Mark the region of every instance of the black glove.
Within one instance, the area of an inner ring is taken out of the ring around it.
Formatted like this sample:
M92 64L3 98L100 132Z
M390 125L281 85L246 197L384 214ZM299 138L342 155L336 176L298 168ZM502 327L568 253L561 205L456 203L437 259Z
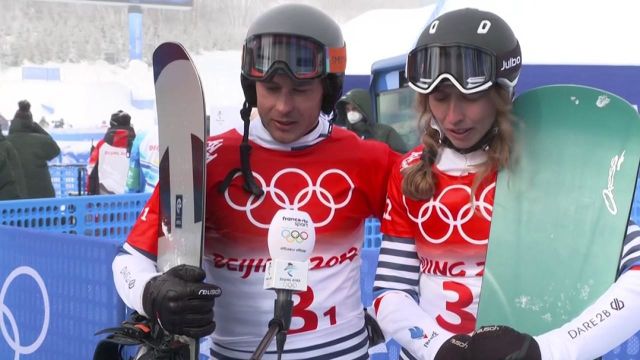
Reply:
M464 334L459 334L451 337L446 342L442 344L435 357L434 360L466 360L470 359L470 354L468 350L468 343L471 338L471 336Z
M172 334L183 335L196 339L211 334L215 328L213 309L215 298L221 295L221 289L217 286L204 283L206 273L200 268L187 265L178 265L159 276L151 279L146 285L143 294L143 307L148 316L155 321L166 331Z
M474 332L468 344L471 355L471 359L494 360L541 360L541 355L539 345L531 335L519 332L512 328L507 326L484 326Z

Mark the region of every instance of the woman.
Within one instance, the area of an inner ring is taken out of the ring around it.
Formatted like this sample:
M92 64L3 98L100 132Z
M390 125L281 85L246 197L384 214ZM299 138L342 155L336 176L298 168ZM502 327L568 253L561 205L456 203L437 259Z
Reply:
M508 166L513 147L514 120L511 114L511 101L520 70L521 54L518 41L507 23L494 14L473 9L463 9L440 15L424 30L407 59L406 75L411 87L419 93L420 119L424 121L423 144L408 153L392 172L389 183L387 209L382 222L383 239L374 288L377 296L374 305L379 323L388 339L392 337L402 345L404 359L505 359L593 359L614 348L638 330L627 318L640 315L640 270L637 248L634 253L633 242L640 242L640 228L630 222L621 268L627 270L607 292L575 319L560 328L534 338L505 326L485 327L474 332L491 219L483 207L493 204L497 171ZM572 338L567 330L584 324L596 312L618 297L634 307L623 315L615 314L578 338ZM438 216L428 216L428 209L449 214L465 214L466 223L455 227ZM613 339L612 329L623 334Z

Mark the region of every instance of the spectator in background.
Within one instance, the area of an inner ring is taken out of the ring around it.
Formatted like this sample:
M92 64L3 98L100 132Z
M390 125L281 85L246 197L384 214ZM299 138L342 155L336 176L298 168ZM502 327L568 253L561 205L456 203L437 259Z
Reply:
M8 139L17 152L24 175L26 190L25 198L42 198L55 197L55 192L52 184L47 162L53 159L60 154L60 149L53 138L41 127L33 121L32 115L30 111L30 104L27 100L23 100L18 103L19 107L10 125Z
M16 151L12 145L0 131L0 200L11 200L24 198L26 195L26 185L20 160Z
M348 129L354 132L363 139L374 139L386 143L394 150L400 153L404 153L408 150L402 138L394 128L386 124L374 123L372 113L372 105L370 96L368 91L364 89L352 89L338 101L336 107L337 117L336 121L337 125L344 126Z
M136 134L131 124L131 116L125 112L120 110L110 116L110 126L107 130L104 136L92 150L90 156L87 168L88 177L87 184L87 192L89 195L108 194L120 194L125 193L130 154Z
M126 192L131 193L152 192L158 181L159 171L159 149L158 128L155 126L143 134L138 134L135 138L131 151L128 173L126 184Z
M53 128L64 128L65 124L63 117L58 120L53 120Z

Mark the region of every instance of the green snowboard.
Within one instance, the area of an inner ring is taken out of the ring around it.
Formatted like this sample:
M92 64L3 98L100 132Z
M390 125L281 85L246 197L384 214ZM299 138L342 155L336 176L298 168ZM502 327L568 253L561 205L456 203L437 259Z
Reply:
M539 87L523 94L515 100L514 111L520 123L516 132L516 155L512 168L501 172L498 177L486 265L480 299L477 325L508 325L535 336L558 327L576 316L603 293L615 280L633 197L640 158L640 115L630 104L616 95L598 89L571 85Z

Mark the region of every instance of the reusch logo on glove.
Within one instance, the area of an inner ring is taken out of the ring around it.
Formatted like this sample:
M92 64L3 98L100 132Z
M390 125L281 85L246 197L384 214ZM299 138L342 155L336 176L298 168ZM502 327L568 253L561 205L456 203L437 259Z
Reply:
M498 331L499 329L499 327L494 325L492 326L486 326L479 329L474 332L474 334L478 334L486 332L494 331Z
M205 289L201 289L200 291L199 289L198 295L209 295L218 296L221 294L221 290L219 289L208 289L210 290Z

